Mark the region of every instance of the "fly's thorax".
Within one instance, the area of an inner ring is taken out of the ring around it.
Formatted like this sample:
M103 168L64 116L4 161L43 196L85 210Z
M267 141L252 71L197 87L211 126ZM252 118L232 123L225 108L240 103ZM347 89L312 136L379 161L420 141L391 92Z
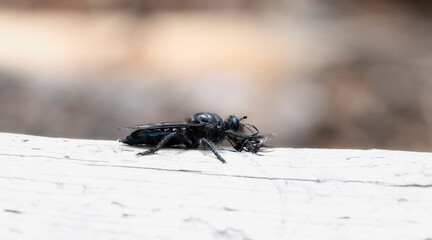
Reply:
M225 130L223 122L222 124L207 123L197 126L193 126L189 127L189 132L188 130L189 135L192 139L199 140L203 138L215 143L220 142L225 136Z
M218 115L213 113L209 113L205 112L206 113L197 113L190 117L188 121L190 124L190 131L191 137L198 140L202 138L205 138L212 141L218 140L220 137L219 135L223 134L224 126L224 122L222 118Z
M188 121L189 122L194 124L209 125L212 127L221 127L224 125L224 121L223 120L219 115L212 113L197 113L192 116L191 117Z

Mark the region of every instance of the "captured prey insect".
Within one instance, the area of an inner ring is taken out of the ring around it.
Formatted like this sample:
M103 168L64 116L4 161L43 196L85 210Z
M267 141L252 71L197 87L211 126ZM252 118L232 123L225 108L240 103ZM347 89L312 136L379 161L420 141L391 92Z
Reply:
M226 162L222 156L218 152L213 145L221 142L225 139L229 141L234 148L238 151L244 150L250 152L257 153L268 138L260 135L258 130L254 125L240 123L247 118L246 116L239 118L231 114L225 121L218 115L213 113L196 113L189 118L182 122L168 122L140 125L133 126L119 129L124 130L135 130L129 136L119 141L129 145L145 144L153 147L146 151L138 153L138 155L148 155L153 154L163 147L183 144L188 148L196 148L201 144L211 149L216 156L222 163Z

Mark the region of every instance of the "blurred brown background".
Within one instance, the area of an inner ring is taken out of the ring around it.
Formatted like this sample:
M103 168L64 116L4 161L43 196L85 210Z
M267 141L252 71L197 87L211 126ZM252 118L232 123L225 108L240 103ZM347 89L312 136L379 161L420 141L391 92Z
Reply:
M264 133L278 133L271 143L276 146L298 147L375 148L432 151L432 5L431 1L373 0L287 0L283 1L235 0L209 1L183 0L152 1L142 0L69 0L1 0L0 5L0 131L64 137L107 139L117 139L127 134L115 129L120 126L152 122L182 120L195 112L206 111L218 113L224 117L234 113L238 116L249 115L247 121L257 126Z

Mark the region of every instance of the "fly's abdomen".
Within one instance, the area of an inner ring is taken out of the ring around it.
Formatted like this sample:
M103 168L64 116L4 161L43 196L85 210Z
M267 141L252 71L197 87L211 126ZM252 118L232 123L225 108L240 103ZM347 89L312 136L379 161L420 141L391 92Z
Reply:
M169 134L175 132L173 131L154 131L138 130L134 132L133 132L128 136L120 141L122 142L129 145L143 144L150 145L155 145L159 143L163 138ZM177 138L173 138L165 145L173 145L181 143L179 142Z

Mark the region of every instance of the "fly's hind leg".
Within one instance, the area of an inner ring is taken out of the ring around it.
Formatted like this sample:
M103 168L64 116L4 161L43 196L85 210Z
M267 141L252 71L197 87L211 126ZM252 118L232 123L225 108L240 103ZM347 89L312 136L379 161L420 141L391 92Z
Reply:
M208 139L203 138L202 140L201 138L201 142L205 144L204 145L210 148L216 156L222 163L226 163L226 162L223 158L216 150L212 143L207 140Z
M167 135L153 148L147 149L149 150L142 152L136 154L140 156L155 154L153 153L155 153L164 146L167 142L173 138L178 135L178 132L174 132Z

